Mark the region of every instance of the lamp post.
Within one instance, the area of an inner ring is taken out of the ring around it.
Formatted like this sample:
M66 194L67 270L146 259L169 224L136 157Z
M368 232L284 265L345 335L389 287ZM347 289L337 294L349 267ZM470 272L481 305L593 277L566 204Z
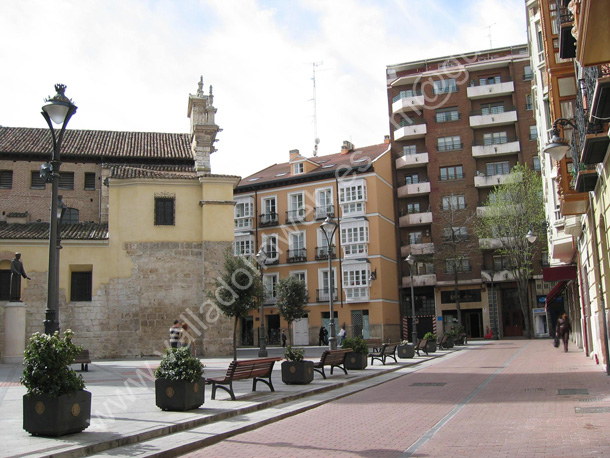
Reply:
M552 135L551 142L546 145L543 149L544 152L549 154L553 159L558 161L562 159L571 148L571 147L565 140L560 137L560 133L558 127L559 125L564 127L569 125L576 130L576 125L570 120L562 118L558 118L553 123L551 133Z
M53 146L51 162L41 166L41 177L52 184L51 208L49 238L49 259L47 307L45 313L44 330L45 334L52 335L55 331L59 331L59 251L60 247L59 230L59 223L64 207L60 206L58 193L61 161L60 156L62 141L68 122L78 108L64 95L66 86L62 84L55 84L56 95L46 99L41 112L49 127L52 137ZM57 133L53 124L61 127Z
M413 345L417 345L417 330L415 312L414 288L413 275L413 268L415 261L415 259L410 253L406 259L405 259L409 265L410 273L410 278L411 282L410 286L411 292L411 302L412 324L412 339Z
M259 348L258 357L267 357L268 353L266 347L266 339L264 321L264 296L260 301L260 317L259 340ZM263 281L263 271L267 256L262 247L255 256L255 257L259 266L261 282Z
M321 225L322 230L326 239L327 244L328 266L329 301L330 320L329 323L330 330L329 345L329 350L336 350L337 348L333 305L333 294L334 290L332 270L332 265L331 248L333 237L339 225L329 216L328 216Z

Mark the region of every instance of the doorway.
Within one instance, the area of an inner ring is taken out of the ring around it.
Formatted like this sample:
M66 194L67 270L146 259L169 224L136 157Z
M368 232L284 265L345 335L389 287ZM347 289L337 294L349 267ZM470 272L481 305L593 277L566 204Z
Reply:
M367 310L355 310L351 312L352 322L352 336L360 336L365 339L370 338L370 334L369 311Z
M465 310L462 310L462 314L465 331L470 338L481 338L484 336L483 331L482 313L482 309L469 309Z
M309 328L308 319L307 315L300 319L296 320L292 323L293 343L295 345L309 345Z
M266 315L267 325L267 337L269 345L279 345L280 343L281 330L280 329L280 318L279 314L275 314L271 315Z

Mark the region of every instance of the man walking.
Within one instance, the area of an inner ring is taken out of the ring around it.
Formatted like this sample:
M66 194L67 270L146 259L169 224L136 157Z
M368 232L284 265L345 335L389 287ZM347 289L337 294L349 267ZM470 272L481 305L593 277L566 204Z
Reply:
M170 346L173 348L178 348L179 340L180 342L181 328L178 320L174 320L174 325L169 330L169 338Z

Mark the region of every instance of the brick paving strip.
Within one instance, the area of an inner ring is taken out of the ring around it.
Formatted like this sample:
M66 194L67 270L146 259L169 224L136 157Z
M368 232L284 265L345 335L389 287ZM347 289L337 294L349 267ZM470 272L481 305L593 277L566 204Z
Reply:
M425 364L418 370L252 431L232 437L187 456L192 457L241 457L332 456L387 457L410 456L451 457L610 456L610 439L606 433L610 425L610 378L578 349L566 354L552 347L550 340L505 340L465 351Z

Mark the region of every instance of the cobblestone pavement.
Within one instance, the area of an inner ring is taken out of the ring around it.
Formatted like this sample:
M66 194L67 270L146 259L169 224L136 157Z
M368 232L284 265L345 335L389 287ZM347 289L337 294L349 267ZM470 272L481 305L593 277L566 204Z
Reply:
M556 457L610 456L610 379L603 370L576 348L567 353L553 347L550 340L501 340L449 355L424 368L249 432L231 437L186 456L191 457L287 457L338 456L383 457L411 456L416 457Z

